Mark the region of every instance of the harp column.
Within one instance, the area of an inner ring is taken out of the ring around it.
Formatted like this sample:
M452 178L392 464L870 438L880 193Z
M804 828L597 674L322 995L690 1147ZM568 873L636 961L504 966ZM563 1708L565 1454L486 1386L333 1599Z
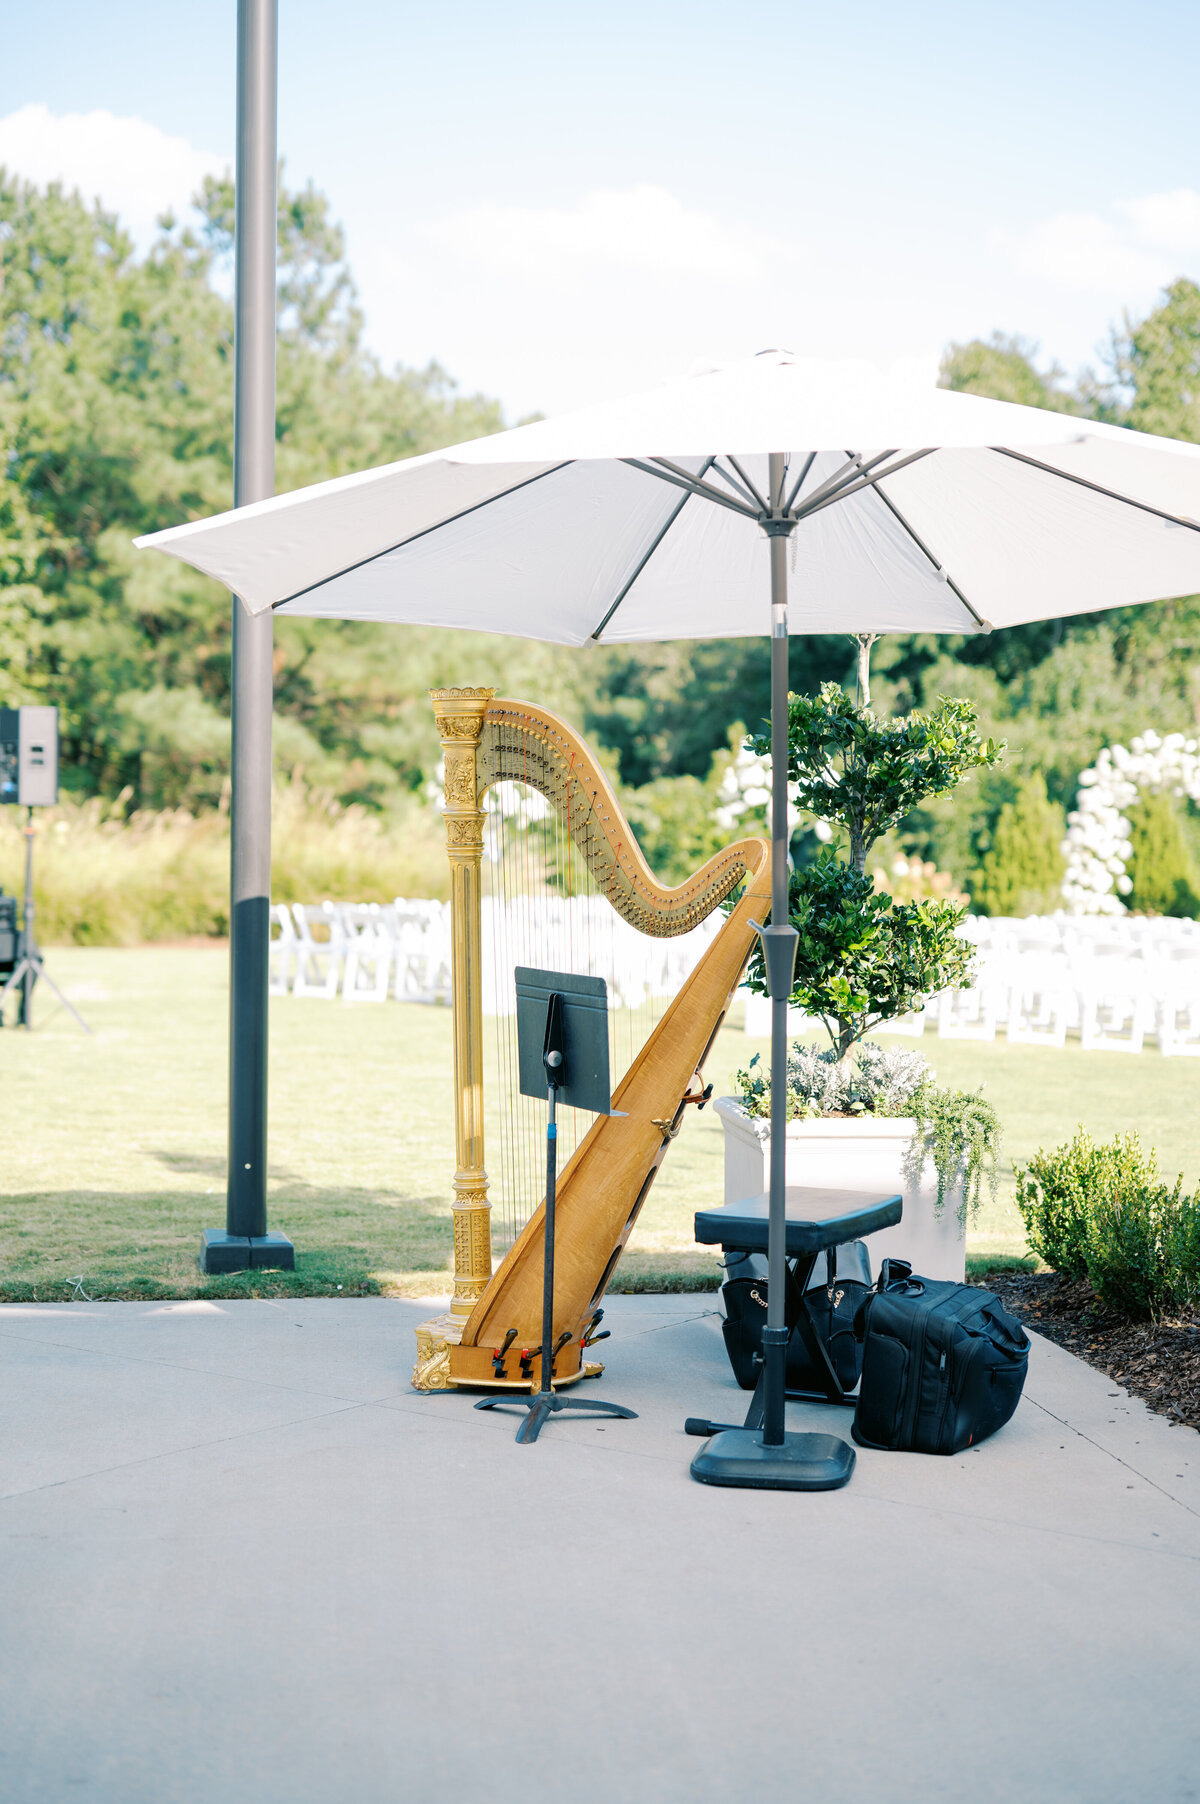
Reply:
M495 692L492 688L455 688L430 691L445 761L445 823L451 875L452 999L454 1045L456 1162L454 1181L454 1291L449 1314L418 1327L414 1386L425 1390L450 1387L449 1348L459 1342L464 1325L492 1277L490 1214L484 1158L481 893L484 812L480 806L478 755L485 715Z

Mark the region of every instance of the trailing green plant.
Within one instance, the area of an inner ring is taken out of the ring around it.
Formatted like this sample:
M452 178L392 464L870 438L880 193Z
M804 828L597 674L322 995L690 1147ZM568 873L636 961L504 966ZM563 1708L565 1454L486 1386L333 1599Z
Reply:
M983 914L1014 917L1051 912L1057 906L1066 864L1062 843L1066 830L1065 811L1048 797L1044 776L1039 770L1022 780L1012 801L1004 803L991 836L991 843L971 884L973 906Z
M971 772L998 764L1006 747L978 735L976 711L969 702L941 697L928 713L885 718L853 700L838 684L824 683L816 696L789 694L789 774L797 804L823 820L842 826L848 834L850 865L861 874L870 847L884 832L896 827L918 803L954 789ZM770 734L759 734L750 743L761 757L770 753Z
M978 1209L985 1182L994 1201L1003 1133L994 1106L978 1092L959 1092L938 1086L928 1061L918 1052L868 1043L858 1045L854 1059L838 1059L834 1052L794 1042L787 1058L787 1120L866 1116L912 1119L917 1124L908 1154L906 1176L917 1184L927 1162L932 1162L937 1178L937 1209L940 1214L947 1193L963 1184L963 1211ZM770 1078L757 1053L736 1076L740 1099L751 1117L770 1118Z
M790 918L799 935L793 1003L824 1022L837 1059L845 1059L852 1047L880 1024L922 1007L932 993L968 981L974 951L956 932L966 909L948 901L928 899L899 904L875 889L871 878L839 860L832 848L825 848L811 864L791 871L789 879ZM757 945L747 966L746 983L753 992L768 993L761 947Z
M917 1181L927 1161L932 1163L937 1177L937 1212L942 1210L946 1194L959 1182L963 1184L962 1214L978 1210L985 1182L992 1202L996 1201L1002 1133L995 1106L979 1092L952 1091L927 1080L913 1097L911 1112L918 1125L907 1159L909 1181Z

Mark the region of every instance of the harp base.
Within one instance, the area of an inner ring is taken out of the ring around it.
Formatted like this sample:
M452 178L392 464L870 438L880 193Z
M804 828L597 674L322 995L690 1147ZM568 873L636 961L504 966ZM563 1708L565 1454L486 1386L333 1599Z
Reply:
M703 1483L719 1486L807 1491L837 1489L849 1482L857 1458L853 1447L834 1436L817 1433L786 1433L782 1445L765 1446L761 1429L727 1428L715 1433L691 1462L691 1476Z
M417 1356L411 1380L412 1388L422 1391L441 1391L460 1389L528 1395L531 1387L529 1379L501 1380L490 1376L456 1374L452 1367L452 1356L458 1349L464 1324L463 1319L448 1314L416 1326ZM604 1369L600 1362L582 1361L578 1371L554 1378L555 1389L563 1389L584 1379L600 1377Z

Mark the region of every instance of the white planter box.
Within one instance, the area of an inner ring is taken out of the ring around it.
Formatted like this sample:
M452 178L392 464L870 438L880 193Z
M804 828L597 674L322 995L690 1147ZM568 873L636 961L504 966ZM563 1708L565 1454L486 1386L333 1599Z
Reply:
M866 1242L875 1275L884 1256L909 1259L915 1272L930 1278L962 1282L965 1275L965 1225L960 1215L963 1199L962 1186L947 1194L940 1217L936 1209L937 1186L932 1164L927 1164L916 1190L905 1176L904 1162L916 1127L911 1118L855 1118L794 1121L787 1129L786 1183L903 1195L904 1202L902 1223L870 1236ZM725 1203L732 1204L768 1190L771 1132L767 1120L751 1117L735 1097L722 1097L713 1103L724 1129Z

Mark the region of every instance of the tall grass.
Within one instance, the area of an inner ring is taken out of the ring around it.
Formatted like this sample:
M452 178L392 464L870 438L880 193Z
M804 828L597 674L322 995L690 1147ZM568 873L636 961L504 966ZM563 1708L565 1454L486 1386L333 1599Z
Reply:
M35 896L38 938L47 944L126 945L196 936L222 936L228 932L229 823L227 806L195 816L182 809L125 814L126 794L109 803L100 798L35 811ZM387 901L398 895L445 896L449 884L442 824L437 812L415 799L382 818L357 805L344 806L296 781L274 793L272 842L272 896L275 901ZM0 887L19 894L24 884L24 812L10 808L0 811Z

